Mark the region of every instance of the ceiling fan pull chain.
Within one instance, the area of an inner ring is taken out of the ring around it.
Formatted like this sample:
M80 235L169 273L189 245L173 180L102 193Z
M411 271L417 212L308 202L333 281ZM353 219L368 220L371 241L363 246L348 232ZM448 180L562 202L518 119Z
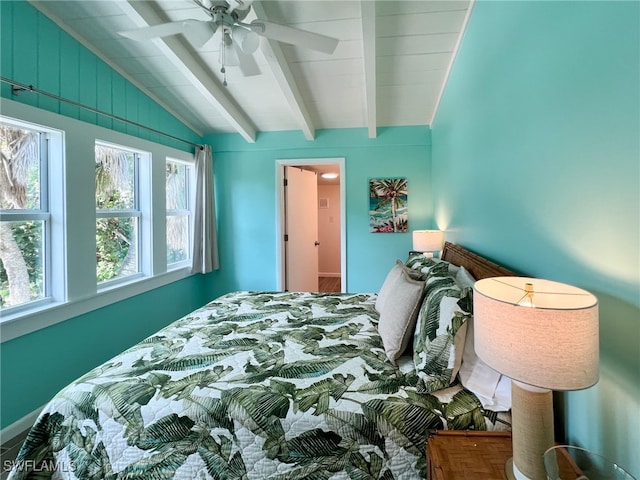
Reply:
M226 72L225 64L226 62L226 51L224 31L224 27L223 25L222 31L220 49L221 68L220 71L223 75L223 86L227 87Z

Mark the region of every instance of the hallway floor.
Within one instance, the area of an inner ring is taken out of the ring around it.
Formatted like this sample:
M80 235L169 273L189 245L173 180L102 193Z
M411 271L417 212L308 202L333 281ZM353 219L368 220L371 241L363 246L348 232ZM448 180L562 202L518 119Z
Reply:
M341 292L341 277L319 277L319 291L327 293L330 292Z

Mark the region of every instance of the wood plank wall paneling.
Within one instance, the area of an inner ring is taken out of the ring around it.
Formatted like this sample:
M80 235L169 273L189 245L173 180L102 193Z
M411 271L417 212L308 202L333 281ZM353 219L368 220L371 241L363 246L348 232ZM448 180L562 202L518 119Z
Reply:
M37 85L42 89L49 92L60 92L60 85L61 79L59 73L53 74L49 71L51 63L51 59L59 58L61 45L60 36L60 30L45 17L39 14L38 19L37 30L41 38L45 38L48 40L39 44L38 59L37 57L38 69ZM38 107L50 111L60 113L60 102L55 99L43 96L37 96L38 102ZM3 76L5 74L3 69Z
M12 8L10 2L0 2L0 47L2 52L6 51L13 51L13 41L11 24ZM0 74L5 75L12 70L12 57L0 54ZM0 92L3 97L9 96L11 91L11 86L5 83L0 83Z
M201 143L201 138L135 86L27 2L0 1L0 72L3 77L47 92L170 134L194 143ZM194 147L133 125L106 117L73 105L31 92L12 93L11 85L1 82L0 94L3 97L87 122L190 152Z

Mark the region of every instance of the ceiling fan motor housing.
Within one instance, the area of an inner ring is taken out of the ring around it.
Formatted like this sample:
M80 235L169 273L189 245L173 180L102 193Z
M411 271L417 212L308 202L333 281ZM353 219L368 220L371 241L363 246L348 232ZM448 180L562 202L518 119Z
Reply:
M223 0L216 0L211 2L211 6L208 10L213 20L216 22L222 21L225 25L232 26L237 21L241 21L247 16L251 9L250 5L241 10L239 6L232 10L229 3Z

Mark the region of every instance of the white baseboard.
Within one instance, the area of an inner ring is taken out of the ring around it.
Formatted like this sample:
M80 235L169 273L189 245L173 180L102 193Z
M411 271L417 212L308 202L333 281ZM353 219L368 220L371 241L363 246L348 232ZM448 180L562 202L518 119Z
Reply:
M0 430L0 444L3 445L15 438L32 427L36 421L40 413L46 405L44 405L39 408L26 415L15 422Z
M319 272L318 275L320 277L341 277L341 273L333 273Z

